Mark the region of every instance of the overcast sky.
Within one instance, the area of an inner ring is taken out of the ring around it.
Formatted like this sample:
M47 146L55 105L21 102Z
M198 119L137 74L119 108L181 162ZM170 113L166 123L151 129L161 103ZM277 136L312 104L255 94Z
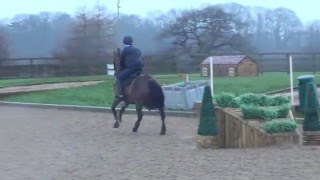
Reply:
M204 5L222 3L234 2L245 5L254 6L261 6L270 8L285 7L294 10L304 23L316 19L320 19L319 7L320 1L316 0L232 0L162 0L120 0L120 4L121 8L119 12L129 14L137 14L145 17L149 12L156 11L160 11L165 12L173 8L179 9L192 8L197 8ZM74 14L78 8L84 5L88 6L90 9L95 4L96 0L0 0L1 4L0 9L0 19L5 18L12 18L16 14L35 14L42 11L46 11L55 12L55 11L66 12L70 14ZM117 0L100 0L101 3L107 6L108 10L115 13L117 9Z

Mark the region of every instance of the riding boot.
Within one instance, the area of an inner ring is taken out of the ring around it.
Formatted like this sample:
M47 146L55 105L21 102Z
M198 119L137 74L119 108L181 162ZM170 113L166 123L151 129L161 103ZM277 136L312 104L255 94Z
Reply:
M122 85L120 81L120 80L117 79L115 83L115 88L116 92L115 90L116 98L122 99L124 97L122 93Z

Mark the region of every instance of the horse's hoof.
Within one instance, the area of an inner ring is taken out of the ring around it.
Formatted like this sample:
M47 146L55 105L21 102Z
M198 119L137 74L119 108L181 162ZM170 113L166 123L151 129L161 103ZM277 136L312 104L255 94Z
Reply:
M166 133L167 132L164 131L160 132L160 135L165 135Z
M135 128L133 128L132 132L137 132L137 129Z
M119 123L117 122L115 123L114 124L114 128L119 128Z

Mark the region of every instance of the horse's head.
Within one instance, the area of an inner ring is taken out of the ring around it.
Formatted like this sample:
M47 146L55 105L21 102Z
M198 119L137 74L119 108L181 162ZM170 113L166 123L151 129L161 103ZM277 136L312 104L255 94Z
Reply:
M113 61L115 73L117 74L120 70L120 48L119 48L115 51L114 52Z

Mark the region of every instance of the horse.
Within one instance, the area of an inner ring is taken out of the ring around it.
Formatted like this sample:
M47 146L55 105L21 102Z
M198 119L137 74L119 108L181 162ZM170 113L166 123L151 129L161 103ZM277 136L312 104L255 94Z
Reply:
M143 117L143 113L142 109L145 107L150 110L158 110L161 118L162 124L161 128L160 135L165 135L166 133L165 117L164 106L164 94L161 87L155 79L148 75L143 74L143 72L138 72L140 73L135 74L124 82L123 87L123 92L124 98L119 100L118 98L114 98L111 109L115 120L114 128L119 128L120 124L122 121L122 116L129 104L134 104L136 109L137 115L137 119L134 126L132 130L133 132L137 132L139 128L141 121ZM113 62L116 75L120 70L120 50L118 49L116 53L114 50L114 55ZM122 100L124 103L121 107L118 115L116 108Z

